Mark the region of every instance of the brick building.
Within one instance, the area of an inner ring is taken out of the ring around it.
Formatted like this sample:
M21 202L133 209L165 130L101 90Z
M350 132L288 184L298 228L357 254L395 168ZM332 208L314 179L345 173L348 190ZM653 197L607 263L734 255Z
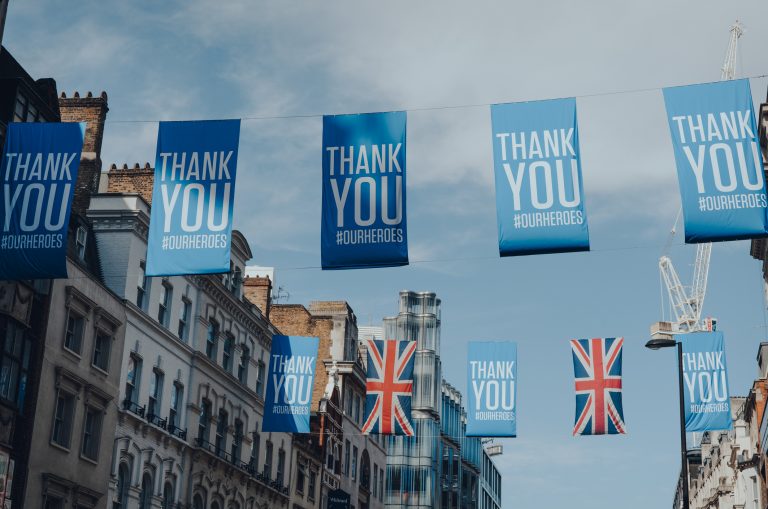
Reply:
M346 301L314 301L307 307L295 304L273 304L269 299L271 284L268 278L247 278L244 283L246 297L268 313L269 320L285 335L319 337L318 361L312 397L311 425L316 432L325 459L320 474L320 487L319 500L324 500L330 491L340 489L349 494L352 506L358 509L383 508L384 467L386 460L382 437L375 435L363 435L361 431L365 408L365 376L364 353L360 351L358 344L357 317ZM293 508L316 507L318 501L294 490L291 495ZM295 471L293 475L303 477L303 473Z

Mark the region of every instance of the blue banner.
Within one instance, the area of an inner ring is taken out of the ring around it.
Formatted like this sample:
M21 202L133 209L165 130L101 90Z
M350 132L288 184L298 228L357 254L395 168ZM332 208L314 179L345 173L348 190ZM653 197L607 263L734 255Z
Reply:
M589 236L582 183L575 98L542 101L492 105L491 110L497 215L500 256L507 256L582 251L589 251Z
M323 167L321 247L322 269L343 269L400 266L408 264L406 206L406 112L388 112L382 113L323 116Z
M663 89L675 157L685 226L685 242L690 243L735 240L768 235L766 188L758 139L758 133L749 82L745 79Z
M683 356L682 361L684 385L685 427L687 432L697 432L721 430L728 430L732 428L731 410L728 389L723 332L702 332L674 336L682 345Z
M146 270L147 276L160 276L220 273L229 272L232 221L240 127L240 120L216 120L187 122L160 122L158 136Z
M500 437L516 437L517 344L513 342L470 342L468 346L468 377L467 436Z
M272 339L272 344L269 362L269 372L262 427L262 431L310 433L310 416L313 386L319 342L318 337L300 337L275 335Z
M3 189L3 206L0 210L0 219L3 229L0 235L0 279L14 280L25 279L67 278L67 233L84 137L85 123L9 123L7 131L3 159L0 168L0 177Z

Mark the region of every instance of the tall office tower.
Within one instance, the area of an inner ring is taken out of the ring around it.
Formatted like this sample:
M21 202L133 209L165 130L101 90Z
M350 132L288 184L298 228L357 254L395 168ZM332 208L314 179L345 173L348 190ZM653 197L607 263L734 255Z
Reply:
M399 315L384 319L385 338L412 341L417 341L414 369L414 383L412 403L412 415L415 437L387 437L387 468L385 502L386 507L432 508L440 506L441 441L440 424L440 414L442 403L441 390L440 333L440 301L434 293L402 291L399 297Z

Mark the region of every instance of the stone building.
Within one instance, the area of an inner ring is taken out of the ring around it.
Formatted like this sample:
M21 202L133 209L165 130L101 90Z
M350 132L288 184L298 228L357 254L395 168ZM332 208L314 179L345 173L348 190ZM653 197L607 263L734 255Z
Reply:
M359 347L356 315L345 301L328 301L312 302L308 308L293 304L270 304L264 296L269 294L264 278L249 279L245 281L246 295L269 312L269 320L283 333L289 335L319 337L318 363L313 393L311 422L317 422L317 435L325 459L321 473L320 500L325 500L330 491L340 489L350 495L351 506L357 509L383 508L384 467L386 460L382 437L363 435L361 431L365 408L365 373L364 354ZM292 507L317 507L317 500L311 500L295 490L292 494ZM304 473L296 471L293 475L303 477Z
M275 328L242 294L243 268L252 255L245 238L237 231L232 232L231 271L227 274L160 277L146 277L145 266L152 183L151 167L111 168L101 193L91 199L88 215L94 227L108 286L126 301L126 336L120 381L120 406L110 474L109 497L114 508L153 508L181 506L204 509L243 509L288 507L289 477L293 455L291 435L284 433L261 433L267 360Z
M748 423L745 418L746 406L746 397L731 397L731 406L733 430L704 433L701 442L700 457L690 457L694 465L690 481L690 507L696 509L707 509L713 507L738 507L744 509L762 509L761 501L759 473L757 467L757 444L753 441Z

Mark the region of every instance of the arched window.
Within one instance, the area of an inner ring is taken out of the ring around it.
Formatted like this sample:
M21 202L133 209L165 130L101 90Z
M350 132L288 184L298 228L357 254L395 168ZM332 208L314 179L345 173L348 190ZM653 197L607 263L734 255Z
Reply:
M220 509L220 506L218 502L217 501L213 501L211 505L211 509Z
M204 505L203 498L199 493L194 495L192 507L194 509L204 509Z
M152 491L152 477L149 472L145 472L142 478L140 499L139 502L139 509L151 509Z
M115 509L122 509L126 508L128 491L130 484L130 469L126 463L120 463L118 471L117 490L117 504Z
M172 481L168 481L164 484L163 495L163 509L172 509L174 501L174 487Z
M370 490L370 475L371 471L370 462L370 458L367 450L364 450L361 456L361 461L360 470L361 468L360 477L361 485Z

